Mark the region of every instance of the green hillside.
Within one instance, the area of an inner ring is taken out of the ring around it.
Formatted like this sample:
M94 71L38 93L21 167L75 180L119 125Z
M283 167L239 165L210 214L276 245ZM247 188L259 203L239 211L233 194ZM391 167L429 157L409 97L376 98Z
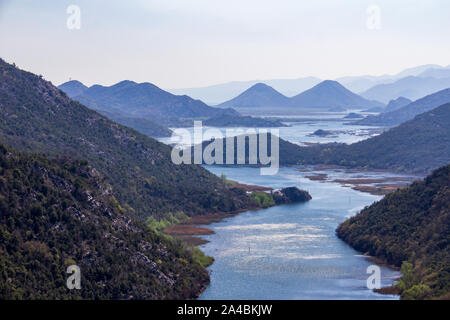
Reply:
M414 183L408 187L387 195L380 201L364 209L357 215L349 219L340 225L337 230L337 235L356 249L382 259L391 264L402 267L402 277L397 286L401 293L402 298L409 299L440 298L450 299L450 164L435 171L423 181Z
M43 156L18 154L0 145L0 300L9 299L192 299L209 283L207 271L194 261L190 254L178 245L153 233L145 226L127 217L102 176L85 161L75 161L65 158L50 160ZM66 288L67 266L77 264L81 271L81 290Z

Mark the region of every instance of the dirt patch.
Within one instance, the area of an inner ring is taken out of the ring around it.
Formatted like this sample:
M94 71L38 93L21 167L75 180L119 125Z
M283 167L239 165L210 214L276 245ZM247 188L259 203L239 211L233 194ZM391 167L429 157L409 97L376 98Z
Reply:
M268 187L253 185L249 185L240 183L235 181L229 180L228 179L229 187L230 188L235 188L250 192L263 192L272 191L273 189Z
M212 229L204 227L200 227L189 225L173 225L163 230L164 233L171 235L207 235L215 233Z

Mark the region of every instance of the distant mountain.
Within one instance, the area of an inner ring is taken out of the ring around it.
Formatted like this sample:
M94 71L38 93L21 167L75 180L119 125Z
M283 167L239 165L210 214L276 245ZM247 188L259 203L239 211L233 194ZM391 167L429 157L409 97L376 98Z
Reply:
M450 78L442 78L438 79L429 77L425 78L414 76L409 76L388 84L379 84L360 94L365 98L376 100L386 103L392 99L396 99L401 96L413 100L415 100L437 91L450 87Z
M450 171L450 164L435 171L422 181L416 182L408 187L387 195L381 200L364 209L360 213L341 224L337 229L337 235L357 250L379 258L392 265L401 266L402 276L399 282L395 286L395 290L400 293L402 299L429 299L433 298L450 299Z
M98 112L112 120L123 125L130 127L138 131L151 137L165 137L171 135L172 131L165 126L157 123L147 118L139 117L131 117L123 114L117 111L108 111L106 107L101 109L97 110ZM74 98L81 95L89 88L77 80L72 80L61 85L57 87L66 93L70 98ZM92 106L97 104L93 101L91 101Z
M180 124L179 118L203 118L216 117L223 114L238 115L236 111L229 109L220 109L211 107L199 100L195 100L187 96L177 96L165 91L150 83L138 83L126 80L118 83L109 87L98 85L91 86L80 95L72 97L78 101L97 111L104 111L112 113L117 113L127 117L144 117L164 125Z
M57 87L62 90L71 98L82 94L89 88L79 81L75 80L71 80L60 85L60 86Z
M261 108L268 107L283 107L289 105L289 98L283 95L271 87L265 84L261 83L257 83L236 97L219 105L221 107L244 108L250 108L257 107Z
M377 101L371 101L363 98L347 89L338 82L330 80L325 80L312 88L301 93L291 98L289 104L293 107L344 107L349 109L360 108L367 109L365 108L384 106L383 104Z
M311 88L321 82L322 80L316 77L305 77L294 79L275 79L265 80L237 81L202 87L194 88L166 89L173 94L185 95L184 94L203 101L210 105L216 105L232 99L255 84L262 83L272 87L279 92L287 97L291 97ZM387 74L378 76L369 75L341 77L334 79L351 91L359 94L367 90L376 85L395 82L401 78L409 76L422 76L421 73L425 73L428 69L445 69L447 68L434 64L429 64L406 69L394 75ZM430 74L431 78L435 76Z
M171 89L167 91L177 94L185 94L197 99L204 101L210 105L217 105L226 101L230 100L249 88L258 83L263 83L274 88L276 90L286 96L292 96L297 94L312 87L321 81L320 79L313 77L303 77L305 78L291 79L254 80L250 81L237 81L197 88Z
M383 111L384 112L388 112L396 110L401 108L411 103L412 101L409 99L403 97L399 97L399 98L391 100L387 105Z
M410 76L420 76L428 70L431 69L437 69L435 70L445 69L444 67L434 64L426 64L428 65L423 65L406 69L396 74L392 75L387 74L378 76L367 75L359 76L350 76L337 78L336 80L350 90L359 94L377 85L382 84L392 83L402 78ZM381 101L379 98L375 100Z
M113 195L120 203L124 211L131 216L143 221L151 216L157 220L172 221L177 218L209 213L233 211L251 202L248 198L225 188L221 180L199 165L175 165L171 159L171 148L134 130L116 123L72 100L65 94L50 83L31 73L20 70L0 59L0 142L21 151L42 153L52 156L68 156L73 158L86 160L105 177L106 181L112 188Z
M356 122L353 124L366 125L389 126L397 125L413 118L417 115L425 112L431 110L436 107L450 102L450 89L445 89L417 100L405 106L393 111L380 114L376 116L369 116L362 120Z
M24 155L0 145L0 249L1 255L0 300L23 299L54 300L71 299L193 299L209 284L208 272L197 262L189 252L127 216L114 196L111 187L99 173L85 161L65 159L49 159L41 155ZM66 286L67 267L75 264L81 269L81 290L68 290Z

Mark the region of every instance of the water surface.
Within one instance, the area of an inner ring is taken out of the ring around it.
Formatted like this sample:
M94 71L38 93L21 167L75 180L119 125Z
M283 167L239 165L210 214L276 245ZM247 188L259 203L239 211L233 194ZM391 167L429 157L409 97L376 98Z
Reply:
M309 180L303 176L311 173L304 173L295 168L281 168L276 176L261 176L258 168L240 167L241 168L207 167L212 172L219 175L223 173L230 179L245 183L267 186L276 189L294 185L309 191L314 199L306 203L278 206L267 209L245 212L209 226L217 233L203 237L211 242L200 247L207 254L214 257L215 261L209 269L211 273L211 284L199 299L398 299L394 296L376 294L366 286L367 274L367 267L372 264L363 256L336 237L335 230L338 224L381 197L352 190L335 183L326 183ZM381 267L382 286L390 285L400 276L399 272Z

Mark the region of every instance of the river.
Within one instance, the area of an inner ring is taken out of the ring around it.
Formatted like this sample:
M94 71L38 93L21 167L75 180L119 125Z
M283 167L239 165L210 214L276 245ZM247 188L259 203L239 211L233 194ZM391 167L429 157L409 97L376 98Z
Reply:
M246 167L226 167L204 166L219 177L223 172L228 179L247 184L261 185L277 189L289 186L295 186L309 191L313 199L307 203L277 206L262 210L248 211L207 226L214 230L215 234L204 236L208 243L199 247L207 254L215 258L215 262L208 268L211 275L211 283L199 299L398 299L397 296L378 294L367 288L368 268L372 263L337 237L334 230L340 223L382 197L357 191L338 183L312 180L305 177L312 173L297 167L282 167L277 175L263 176L258 168ZM321 119L289 123L290 127L278 128L280 137L296 144L336 142L353 143L377 134L377 129L349 125L347 121L325 116ZM399 272L381 266L381 286L389 286L400 276ZM346 173L331 170L323 171L319 172L331 176L348 177ZM333 133L329 136L319 137L311 134L318 129L324 129ZM375 178L382 173L372 172L368 175ZM170 138L162 138L163 143L171 143ZM187 128L191 133L194 128ZM226 128L219 128L225 133Z

